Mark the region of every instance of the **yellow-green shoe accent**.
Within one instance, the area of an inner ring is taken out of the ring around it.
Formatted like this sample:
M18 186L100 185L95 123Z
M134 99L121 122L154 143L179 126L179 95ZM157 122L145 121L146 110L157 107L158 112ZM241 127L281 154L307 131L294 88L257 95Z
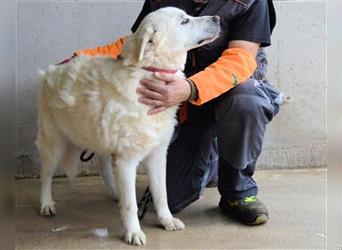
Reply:
M219 206L222 212L239 221L244 224L251 225L258 225L265 224L269 219L269 214L267 209L263 203L255 196L244 197L244 198L240 200L225 200L221 199Z

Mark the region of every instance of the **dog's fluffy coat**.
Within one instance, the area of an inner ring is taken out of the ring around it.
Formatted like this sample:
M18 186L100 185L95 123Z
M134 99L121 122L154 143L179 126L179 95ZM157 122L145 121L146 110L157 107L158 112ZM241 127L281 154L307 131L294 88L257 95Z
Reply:
M179 70L179 76L186 60L186 51L215 39L219 31L219 24L211 17L189 17L181 10L169 7L157 11L147 16L142 22L136 33L130 36L122 52L123 60L118 60L107 57L91 57L81 56L64 65L50 67L45 71L40 72L42 81L39 97L39 115L38 122L39 128L36 143L40 152L42 165L41 174L42 187L41 192L41 213L46 216L54 214L56 210L51 195L52 174L59 163L63 166L68 176L75 176L77 172L77 158L81 147L97 152L97 160L104 180L113 196L118 195L125 232L125 241L130 244L138 245L145 244L146 238L140 227L137 215L135 184L136 169L141 160L146 167L155 206L161 224L168 230L184 229L184 223L172 216L167 206L166 187L166 151L176 123L175 114L178 107L173 107L154 115L147 115L149 107L138 102L137 88L141 79L151 79L152 73L142 68L150 66ZM180 23L190 23L188 28ZM190 19L190 22L181 22L185 19Z

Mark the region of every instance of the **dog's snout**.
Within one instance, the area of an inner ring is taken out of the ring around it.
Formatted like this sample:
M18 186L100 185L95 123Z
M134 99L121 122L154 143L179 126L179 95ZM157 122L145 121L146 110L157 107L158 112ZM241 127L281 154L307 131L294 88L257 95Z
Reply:
M213 17L213 21L217 24L221 23L220 22L220 17L216 15L214 16Z

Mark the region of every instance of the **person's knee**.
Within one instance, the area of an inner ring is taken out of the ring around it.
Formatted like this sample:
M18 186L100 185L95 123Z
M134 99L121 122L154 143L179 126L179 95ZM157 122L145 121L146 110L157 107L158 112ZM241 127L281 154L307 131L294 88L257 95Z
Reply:
M233 97L232 108L233 111L245 116L253 116L258 114L263 111L264 106L264 101L258 97L241 95L236 95L238 96Z
M239 94L231 97L230 96L230 100L227 100L228 104L224 106L218 107L216 113L218 117L218 120L222 120L223 117L227 117L228 121L234 118L238 118L240 120L250 119L267 123L273 118L273 108L271 104L270 104L264 99L257 96L249 95Z

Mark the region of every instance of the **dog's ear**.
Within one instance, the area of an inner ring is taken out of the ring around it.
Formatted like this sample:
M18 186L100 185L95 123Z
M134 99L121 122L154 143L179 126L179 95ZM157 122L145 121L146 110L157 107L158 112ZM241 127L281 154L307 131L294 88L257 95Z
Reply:
M149 27L148 27L141 31L143 32L142 37L138 46L138 61L140 61L143 59L145 51L148 45L149 44L153 45L154 41L153 42L153 38L156 32L156 28L151 26Z

